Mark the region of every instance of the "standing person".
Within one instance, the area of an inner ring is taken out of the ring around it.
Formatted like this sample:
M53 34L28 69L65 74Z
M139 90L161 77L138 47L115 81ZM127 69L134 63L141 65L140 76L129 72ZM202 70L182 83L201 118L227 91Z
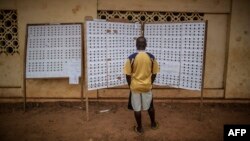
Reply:
M135 119L137 123L137 126L134 126L134 130L139 134L143 134L143 131L141 119L141 110L147 110L150 117L151 123L151 128L153 129L157 129L159 125L155 120L155 112L153 104L152 93L151 88L152 90L152 85L156 77L156 75L159 71L159 67L157 62L154 56L151 54L145 51L147 45L146 40L144 37L138 37L136 41L136 44L137 52L129 56L125 64L124 69L124 74L126 74L127 83L128 83L131 93L131 102L134 112Z

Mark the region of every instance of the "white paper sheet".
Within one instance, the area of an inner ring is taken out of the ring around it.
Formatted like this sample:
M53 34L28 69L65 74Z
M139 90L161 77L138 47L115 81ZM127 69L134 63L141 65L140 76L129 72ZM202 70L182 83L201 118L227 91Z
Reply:
M161 64L161 68L160 69L161 73L172 75L177 75L178 76L180 72L180 62L173 62L167 61L165 62L163 63L165 64Z
M69 84L79 84L79 77L76 75L70 75L69 78Z
M156 83L162 85L188 89L200 90L201 86L201 79L203 59L205 25L204 21L199 23L172 23L150 24L145 24L144 35L147 40L147 50L155 56L159 63L161 70L156 79ZM121 23L99 22L91 21L87 23L87 62L88 76L92 76L88 78L88 90L111 87L126 84L126 81L122 73L123 62L129 55L135 52L135 39L140 36L140 29L141 27L131 23Z
M122 71L125 59L131 54L136 51L135 43L135 39L140 36L141 32L141 25L137 23L123 23L105 22L87 21L87 60L88 90L90 90L125 85L126 83L125 78Z
M66 25L29 25L28 28L27 50L26 65L26 78L50 78L67 77L69 76L67 72L68 67L66 65L69 60L74 59L81 61L82 38L81 35L81 24L70 24Z
M79 84L79 77L81 74L81 64L79 60L69 60L67 64L67 73L69 77L69 84Z
M67 70L68 76L79 76L77 77L81 76L81 62L78 60L69 60L67 63Z
M145 24L144 35L148 41L148 45L147 50L155 56L159 63L160 67L160 72L157 76L156 81L157 84L162 85L188 89L195 90L201 90L203 63L203 56L205 37L205 22L195 23L169 23L149 24Z

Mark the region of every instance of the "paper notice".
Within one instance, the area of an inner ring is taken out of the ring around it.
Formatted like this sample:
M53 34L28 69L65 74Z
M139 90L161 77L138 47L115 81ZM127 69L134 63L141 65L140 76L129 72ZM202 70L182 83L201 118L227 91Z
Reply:
M69 76L69 84L79 84L79 77L75 75L71 75L73 76Z
M74 60L70 61L68 61L67 68L68 73L67 71L67 73L69 77L69 84L79 84L79 77L81 74L81 65L80 61Z
M161 73L162 73L170 75L174 75L178 76L180 72L180 62L177 62L168 61L164 62L164 64L161 64L161 69L160 67Z
M135 29L140 29L141 27L139 26L141 26L139 22L136 22L134 25Z

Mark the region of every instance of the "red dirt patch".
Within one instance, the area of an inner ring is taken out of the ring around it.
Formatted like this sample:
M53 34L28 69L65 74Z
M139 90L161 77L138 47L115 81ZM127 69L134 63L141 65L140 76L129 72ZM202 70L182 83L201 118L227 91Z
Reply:
M81 110L80 103L68 103L61 102L57 103L29 103L27 112L25 114L22 110L22 104L0 104L0 137L1 141L10 140L26 141L30 140L43 141L53 140L62 141L119 141L130 141L134 140L149 141L180 141L194 141L198 140L203 141L212 141L223 140L223 124L250 124L250 104L205 104L203 110L203 120L199 122L199 104L189 103L190 104L178 103L155 103L156 113L156 119L160 124L160 128L157 130L152 130L149 126L150 124L147 112L143 112L142 116L143 118L144 136L139 136L133 132L132 128L135 123L133 112L126 109L126 103L90 103L90 122L86 121L85 111ZM104 109L110 109L110 111L105 113L99 113L99 111Z

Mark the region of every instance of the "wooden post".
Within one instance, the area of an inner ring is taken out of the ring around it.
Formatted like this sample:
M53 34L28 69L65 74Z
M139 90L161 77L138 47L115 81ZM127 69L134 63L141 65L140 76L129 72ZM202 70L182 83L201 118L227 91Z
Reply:
M26 37L25 41L26 40L24 52L23 68L23 104L24 112L26 112L26 63L27 53L27 49L28 35L28 26L30 25L26 25L26 34L25 39Z
M206 53L206 49L207 37L207 28L208 24L207 23L207 19L205 22L205 32L204 43L203 58L203 63L202 78L201 90L200 105L200 116L199 120L201 121L203 116L202 117L203 111L203 98L204 94L203 96L204 90L204 84L205 70Z
M84 29L84 25L82 22L81 26L81 30L82 40L82 50L81 54L82 52L81 59L81 81L80 86L81 84L81 104L82 106L81 105L82 109L83 112L84 103L83 100L84 102L83 97L83 93L84 85L83 87L84 83L84 75L83 71L84 67L84 43L83 38L84 34L83 36L84 32L83 33Z
M94 19L91 17L87 16L86 18L85 16L84 32L84 70L86 70L87 66L87 54L86 56L87 52L87 21L91 21ZM84 71L84 92L85 98L86 114L86 120L89 121L89 105L88 96L87 89L88 89L87 85L88 81L87 83L88 78L87 73L88 72Z
M85 89L85 93L86 107L86 120L89 121L89 104L87 91Z

